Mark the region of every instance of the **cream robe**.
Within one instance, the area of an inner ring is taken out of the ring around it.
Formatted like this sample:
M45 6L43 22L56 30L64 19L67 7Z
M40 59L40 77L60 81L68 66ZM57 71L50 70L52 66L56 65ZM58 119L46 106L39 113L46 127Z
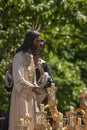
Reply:
M17 129L16 125L20 123L19 122L20 118L25 116L26 113L30 113L30 114L32 117L31 124L29 130L33 130L36 124L36 113L34 112L39 111L37 104L36 98L34 93L32 91L33 84L36 82L35 75L35 68L33 60L33 56L28 54L29 53L27 53L20 52L16 54L13 61L13 75L14 85L11 98L10 114L9 117L9 130L17 130Z

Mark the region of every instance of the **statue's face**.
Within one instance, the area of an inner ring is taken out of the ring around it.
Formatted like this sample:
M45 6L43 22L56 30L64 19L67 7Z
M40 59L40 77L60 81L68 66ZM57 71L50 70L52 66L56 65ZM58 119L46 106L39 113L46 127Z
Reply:
M34 46L37 48L39 45L39 43L41 40L39 35L38 37L36 37L33 41Z
M43 52L45 43L44 43L43 39L42 41L39 35L38 37L37 37L33 40L33 44L32 48L34 56L35 55L39 55Z

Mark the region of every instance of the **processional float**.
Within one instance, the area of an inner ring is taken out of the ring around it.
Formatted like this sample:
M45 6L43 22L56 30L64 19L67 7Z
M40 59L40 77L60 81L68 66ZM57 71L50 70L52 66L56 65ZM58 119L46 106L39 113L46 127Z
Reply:
M81 107L75 110L73 106L70 107L70 111L66 112L64 116L60 111L59 112L57 108L58 104L57 100L55 94L56 96L57 87L56 89L54 82L53 84L52 82L51 87L47 88L48 94L49 95L48 99L48 103L47 105L41 104L40 105L40 112L37 112L36 115L38 118L38 120L35 128L33 129L36 130L87 130L87 91L85 87L84 90L81 95L81 99L82 99L80 106ZM27 113L24 118L20 118L20 123L18 124L17 125L18 130L31 130L30 127L30 125L32 118L29 114L30 113ZM53 122L51 124L50 121L47 117L47 113L46 108L48 108L51 114L51 117Z

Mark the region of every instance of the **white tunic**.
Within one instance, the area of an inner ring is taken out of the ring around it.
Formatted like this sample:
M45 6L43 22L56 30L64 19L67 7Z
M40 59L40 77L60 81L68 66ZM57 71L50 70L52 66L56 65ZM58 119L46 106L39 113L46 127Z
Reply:
M36 124L36 111L39 111L37 104L36 98L34 93L32 91L33 84L36 82L35 73L35 68L33 60L33 56L28 54L29 53L26 53L20 52L16 54L13 61L13 75L14 85L11 98L11 103L9 119L9 130L17 130L17 129L16 125L20 123L19 122L20 118L24 117L26 113L30 113L30 114L32 117L30 128L29 130L33 130Z

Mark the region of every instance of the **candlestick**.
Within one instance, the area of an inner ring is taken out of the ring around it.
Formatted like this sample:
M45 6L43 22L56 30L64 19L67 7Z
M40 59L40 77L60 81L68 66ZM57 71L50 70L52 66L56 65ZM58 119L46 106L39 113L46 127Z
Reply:
M59 112L59 119L62 120L63 118L63 114Z
M78 123L76 127L76 130L82 130L81 123L81 118L79 116L78 121Z
M24 116L25 122L25 123L27 126L30 122L32 118L29 113L26 113L25 118Z
M55 95L55 93L51 93L51 97L50 97L52 101L55 101L56 100Z
M40 104L40 111L43 112L44 112L44 104Z
M41 119L41 115L39 116L38 117L38 124L41 125L42 121Z
M59 122L59 130L62 130L63 126L63 122Z

